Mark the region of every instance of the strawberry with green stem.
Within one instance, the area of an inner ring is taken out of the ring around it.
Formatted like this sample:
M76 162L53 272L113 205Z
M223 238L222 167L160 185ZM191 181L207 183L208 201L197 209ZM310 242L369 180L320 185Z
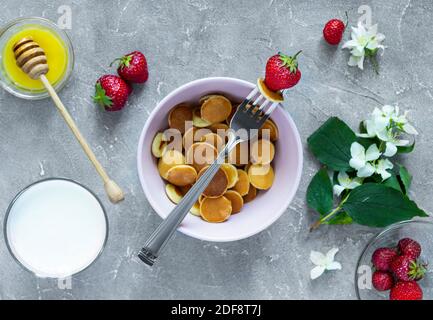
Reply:
M280 53L277 54L269 58L266 65L265 78L264 82L268 89L272 91L278 91L290 88L296 85L299 81L301 77L301 72L298 67L298 63L297 58L302 51L298 51L294 56L290 56Z
M113 63L118 62L118 66L117 71L120 77L127 81L134 83L145 83L148 79L148 67L146 59L143 53L138 51L134 51L114 60L110 65L110 67Z
M95 94L92 99L101 106L107 111L117 111L123 109L127 101L129 95L132 91L131 86L118 76L112 75L104 75L98 79L95 85Z
M397 279L404 281L417 281L423 278L426 271L426 265L418 262L414 259L408 256L397 256L390 264L390 269L394 274Z

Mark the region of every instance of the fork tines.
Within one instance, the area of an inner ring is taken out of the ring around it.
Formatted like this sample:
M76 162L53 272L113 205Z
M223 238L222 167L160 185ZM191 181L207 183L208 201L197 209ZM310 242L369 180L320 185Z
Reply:
M277 106L278 106L279 102L273 102L269 100L261 94L260 90L256 87L244 100L239 107L240 110L247 113L249 115L254 118L256 118L259 125L260 126L266 121Z

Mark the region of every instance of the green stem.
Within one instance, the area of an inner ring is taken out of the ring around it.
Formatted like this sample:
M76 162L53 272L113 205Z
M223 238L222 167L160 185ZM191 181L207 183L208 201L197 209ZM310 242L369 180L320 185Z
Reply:
M377 75L379 75L379 67L375 56L374 55L370 55L372 56L369 56L369 58L373 67L374 70Z
M349 23L349 20L348 13L349 12L345 11L346 21L345 25L345 29L346 29Z
M381 141L379 146L379 150L380 152L384 152L385 150L385 145L383 141Z
M293 56L293 60L295 60L300 53L302 53L302 50L300 50Z
M338 205L337 207L333 209L330 213L318 220L310 227L310 232L317 228L323 223L328 220L336 214L341 210L344 204L347 200L350 194L349 192Z

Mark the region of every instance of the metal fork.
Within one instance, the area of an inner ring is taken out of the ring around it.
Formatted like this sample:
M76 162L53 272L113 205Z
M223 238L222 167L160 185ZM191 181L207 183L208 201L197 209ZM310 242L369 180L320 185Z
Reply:
M277 106L280 102L273 102L265 98L256 87L239 106L232 118L230 124L230 128L228 136L228 141L224 148L218 155L216 159L195 184L191 188L177 205L151 235L138 255L141 260L150 266L152 266L165 246L187 214L211 181L225 159L237 144L252 139ZM238 134L241 132L246 132L249 134Z

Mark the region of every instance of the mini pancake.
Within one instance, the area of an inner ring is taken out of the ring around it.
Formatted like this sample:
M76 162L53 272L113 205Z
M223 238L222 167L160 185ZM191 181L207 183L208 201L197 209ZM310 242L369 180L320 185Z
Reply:
M183 195L179 188L171 184L166 184L165 189L166 193L168 197L173 203L178 204L181 200L183 197Z
M178 188L183 196L185 196L186 193L191 189L192 185L186 185L188 186L184 186L178 187Z
M230 129L228 125L224 123L215 123L217 124L212 124L209 128L212 132L218 134L222 139L225 143L227 143L229 136L229 131Z
M241 195L237 192L232 190L228 190L224 195L228 200L230 200L232 208L232 214L235 214L240 212L243 206L244 202L244 200Z
M210 93L212 94L208 94L203 96L199 99L199 104L200 106L208 99L213 96L218 95L218 93Z
M237 168L238 176L238 180L235 185L234 184L233 190L237 192L242 196L244 196L248 194L250 186L250 183L248 175L244 170L238 169Z
M238 173L237 168L233 165L231 164L225 163L221 165L221 169L226 173L228 180L228 184L227 188L229 189L233 187L234 187L238 180Z
M152 154L153 156L157 158L161 158L163 154L164 148L167 144L163 139L164 136L162 132L158 132L155 136L153 140L151 148Z
M232 164L237 166L241 166L249 163L249 156L250 158L249 151L249 143L247 140L236 145L234 149L230 152L228 158L228 162Z
M213 145L219 152L224 146L224 142L222 138L218 135L215 133L210 133L203 135L201 138L201 142L204 142Z
M196 182L197 174L196 170L192 166L186 165L178 165L171 167L167 172L167 180L172 184L176 186L182 187L191 185Z
M190 127L192 128L187 129L184 134L182 138L182 144L185 149L189 149L189 147L195 142L194 140L194 136L196 129L195 127Z
M249 167L248 172L248 176L251 184L256 188L261 190L265 190L269 189L272 185L274 180L274 171L271 165L269 164L261 165L263 164L253 164Z
M208 128L197 128L195 131L194 136L194 140L198 142L202 141L202 137L206 135L214 133Z
M274 157L275 153L275 148L272 142L269 141L264 139L260 139L254 141L251 147L250 154L250 158L252 163L254 164L258 163L263 164L267 164L271 163Z
M231 201L226 198L227 197L222 196L217 198L205 198L200 205L200 214L202 218L206 221L216 223L223 222L228 219L231 214L232 210Z
M270 119L267 119L261 128L259 134L259 138L261 138L264 136L268 135L270 140L270 141L275 142L279 137L279 132L278 128L274 122ZM267 134L264 134L264 130L269 130Z
M257 190L254 186L250 185L248 193L244 196L243 195L244 204L250 202L255 199L257 194Z
M217 130L223 131L222 130L226 131L230 128L229 127L226 123L219 122L221 123L215 123L210 125L209 128L213 133L221 133Z
M228 179L226 173L220 167L217 172L209 184L203 192L203 195L206 197L214 198L222 196L227 190L228 183ZM205 167L198 173L197 180L203 175L209 166Z
M158 171L161 177L165 179L167 179L167 173L169 169L177 165L181 165L185 164L185 158L182 153L176 150L166 150L161 157L158 162Z
M209 122L203 119L201 116L200 108L196 108L193 112L193 124L195 127L202 128L210 126L212 123Z
M192 144L196 142L200 142L202 137L207 134L212 133L212 131L206 128L200 128L192 127L187 130L183 136L182 141L183 139L182 143L185 149L189 149L189 148Z
M162 140L166 142L166 145L165 150L176 150L180 152L182 152L182 136L180 132L177 129L173 128L169 128L165 130L164 129Z
M200 213L200 203L197 201L193 206L192 208L191 206L190 212L192 215L200 217L201 216Z
M233 116L237 110L240 104L238 103L233 103L232 101L232 110L230 114L227 118L225 122L226 122L228 126L230 126L231 118L232 120Z
M196 170L198 172L203 168L213 163L216 158L218 153L216 148L209 144L204 142L197 142L192 145L186 152L186 163L192 165Z
M185 122L188 121L193 121L193 111L191 107L187 104L185 103L181 103L172 108L168 116L168 123L170 128L173 128L178 130L183 134L185 131Z
M199 201L198 199L199 203L200 203L206 198L202 193L199 197Z
M226 97L219 95L213 95L205 100L200 109L201 113L201 118L212 124L212 123L216 123L224 121L228 118L231 113L232 109L232 105L230 101Z
M268 88L267 87L263 79L261 78L260 77L257 81L257 86L264 97L273 102L282 102L284 99L282 94L280 93L282 92L276 92L272 91Z

